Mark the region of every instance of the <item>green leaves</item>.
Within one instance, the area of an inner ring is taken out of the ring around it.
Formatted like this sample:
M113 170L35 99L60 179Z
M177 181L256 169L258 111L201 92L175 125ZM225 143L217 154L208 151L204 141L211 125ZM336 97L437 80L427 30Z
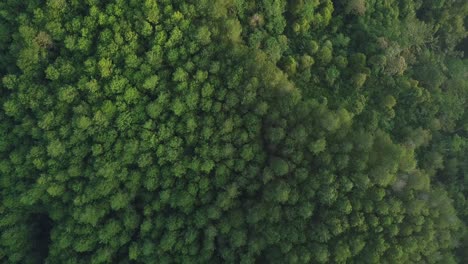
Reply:
M273 171L273 173L277 176L282 176L288 173L289 171L289 167L288 163L284 160L280 158L276 157L274 157L271 161L271 167Z
M150 76L152 77L147 78L143 84L143 88L147 90L154 91L159 81L159 77L156 75Z
M110 77L112 72L113 63L112 62L109 58L103 58L99 60L98 65L100 73L103 78Z
M206 26L204 26L199 28L196 34L196 38L199 43L203 45L206 45L210 43L211 39L211 33L208 27Z
M459 261L452 252L464 230L459 217L466 221L465 185L466 157L465 64L453 48L463 36L463 4L437 3L434 7L407 1L397 4L355 0L345 2L309 0L281 1L206 0L194 1L115 1L111 3L53 0L22 3L10 1L0 4L0 71L3 76L0 95L0 263L106 263L111 262L160 263L341 263Z
M52 140L47 147L47 152L51 157L56 158L64 154L65 154L65 149L66 151L64 144L58 140Z
M117 193L110 198L110 204L112 209L116 210L121 209L128 205L130 196L129 194L125 194L120 192L118 193Z
M319 62L321 62L323 66L324 65L328 64L332 59L332 47L330 46L324 46L319 50L318 54L318 58Z

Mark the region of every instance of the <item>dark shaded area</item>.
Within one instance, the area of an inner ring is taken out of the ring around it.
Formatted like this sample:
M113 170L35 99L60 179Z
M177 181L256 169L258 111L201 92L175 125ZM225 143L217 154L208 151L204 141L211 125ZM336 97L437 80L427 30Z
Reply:
M37 261L37 263L43 263L47 257L49 252L49 245L51 241L50 237L50 233L53 226L53 222L52 221L47 214L43 214L39 213L40 214L34 214L30 216L31 227L32 231L31 236L31 244L32 254L34 254Z
M464 40L459 43L456 47L456 50L463 52L463 58L468 58L468 38L464 38Z

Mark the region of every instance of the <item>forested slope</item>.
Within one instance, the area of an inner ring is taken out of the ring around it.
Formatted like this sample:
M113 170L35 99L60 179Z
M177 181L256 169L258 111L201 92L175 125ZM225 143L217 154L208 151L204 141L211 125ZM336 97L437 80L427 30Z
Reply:
M466 49L468 2L460 0L196 0L27 0L3 0L0 7L0 263L468 263L468 201L468 61L462 52Z

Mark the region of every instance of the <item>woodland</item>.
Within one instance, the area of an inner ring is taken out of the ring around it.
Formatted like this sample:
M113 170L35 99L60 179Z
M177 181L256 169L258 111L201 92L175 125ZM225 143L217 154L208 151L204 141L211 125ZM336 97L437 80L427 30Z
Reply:
M460 0L1 0L0 5L0 263L96 264L101 263L357 263L468 263L468 18L468 1Z

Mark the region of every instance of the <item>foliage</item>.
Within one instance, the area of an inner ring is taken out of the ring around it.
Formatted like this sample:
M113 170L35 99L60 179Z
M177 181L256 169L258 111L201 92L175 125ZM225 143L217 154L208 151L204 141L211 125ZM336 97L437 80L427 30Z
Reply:
M467 263L468 181L468 95L467 60L457 46L468 35L464 23L468 10L467 1L285 0L116 1L74 0L21 1L7 0L0 3L0 245L0 263L438 263Z

